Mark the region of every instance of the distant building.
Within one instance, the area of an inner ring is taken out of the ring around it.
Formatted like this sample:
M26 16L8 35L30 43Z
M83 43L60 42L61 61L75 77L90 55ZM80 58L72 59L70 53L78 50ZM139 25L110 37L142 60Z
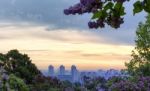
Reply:
M57 78L62 81L68 81L72 82L72 76L70 75L57 75Z
M65 67L62 65L61 64L59 71L59 75L65 75Z
M54 69L54 68L51 64L48 68L48 70L49 76L54 77L55 76Z
M86 76L87 77L94 78L98 76L96 72L92 71L94 72L91 71L87 72L89 71L85 72L87 71L83 72L85 71L81 72L80 76L82 77Z
M62 64L59 69L59 75L58 73L57 78L61 80L62 81L68 81L72 82L72 75L68 74L66 74L66 71L64 66Z
M78 82L79 80L79 74L78 70L77 70L75 65L72 65L71 69L72 81L73 82Z
M54 68L51 64L48 68L48 70L49 76L53 77L57 77L59 80L64 81L69 81L73 83L78 82L82 84L84 84L84 78L86 77L91 79L93 78L100 77L104 77L105 79L109 79L110 77L117 76L128 76L126 72L126 74L121 73L121 71L113 69L106 70L90 71L85 71L79 72L75 65L72 65L71 67L71 71L70 69L67 73L64 66L62 64L59 68L58 74L55 74L54 69ZM102 91L102 89L98 90L101 91Z
M119 70L111 69L107 70L103 71L105 70L99 70L98 72L98 76L105 77L103 78L108 79L114 76L123 76Z

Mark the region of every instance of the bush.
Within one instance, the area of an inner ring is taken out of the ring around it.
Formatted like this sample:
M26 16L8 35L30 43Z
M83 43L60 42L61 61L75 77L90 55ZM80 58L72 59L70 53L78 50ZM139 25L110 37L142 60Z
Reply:
M127 80L123 80L119 82L113 84L110 88L111 91L150 91L150 77L137 77L139 78L135 81Z

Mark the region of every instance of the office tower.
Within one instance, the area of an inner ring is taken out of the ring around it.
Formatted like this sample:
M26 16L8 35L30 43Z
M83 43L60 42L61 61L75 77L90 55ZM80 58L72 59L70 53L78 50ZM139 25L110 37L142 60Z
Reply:
M54 68L51 64L48 68L49 76L53 77L55 75L54 72Z
M60 75L65 75L65 68L62 64L60 67L59 74Z
M75 65L72 65L71 69L72 81L74 82L78 82L79 78L79 74L78 70L77 70Z

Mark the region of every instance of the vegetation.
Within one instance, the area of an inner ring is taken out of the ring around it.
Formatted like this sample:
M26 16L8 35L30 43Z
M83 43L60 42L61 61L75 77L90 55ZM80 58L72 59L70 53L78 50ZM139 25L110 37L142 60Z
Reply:
M116 82L114 80L112 85L110 85L110 87L111 91L149 91L150 89L150 16L149 14L146 18L146 22L144 23L140 23L137 29L136 34L137 35L136 39L135 43L136 41L136 46L134 50L132 52L132 60L128 63L126 63L127 69L127 70L130 75L127 80L120 80Z
M19 78L12 74L8 75L7 75L5 70L1 67L0 70L0 91L29 91L29 89L27 85L25 84L23 80Z
M73 6L69 7L69 8L64 10L64 12L66 15L73 14L73 15L77 14L92 13L92 22L91 20L88 24L90 29L91 28L100 28L98 27L102 28L106 26L104 25L106 24L114 28L119 28L122 23L123 25L124 21L124 16L126 15L125 8L128 8L123 5L127 2L132 1L134 0L79 0L81 1ZM145 12L150 13L150 1L148 0L136 0L133 5L134 7L133 12L134 16L135 14L140 12L144 10Z
M46 77L42 75L37 75L34 79L33 84L30 85L30 87L31 91L61 91L63 88L61 82L55 78Z
M132 55L132 60L128 63L126 63L127 69L128 67L128 71L131 75L146 76L150 76L150 14L147 18L146 22L144 23L140 23L138 28L137 29L136 36L137 34L136 44L135 50L133 50Z
M134 80L128 80L130 79L126 80L122 80L116 83L113 83L110 88L111 91L149 91L150 89L150 85L149 87L150 81L150 77L138 77L137 79L133 81Z
M7 70L8 74L13 74L22 79L26 81L27 85L28 84L32 83L32 81L36 75L41 74L40 72L35 65L36 64L31 63L31 61L29 57L25 54L18 53L20 52L17 50L12 50L10 51L6 54L0 54L0 59L2 62L5 70Z
M5 54L0 54L0 91L61 91L62 87L61 82L58 80L54 78L46 77L42 74L32 62L28 56L29 55L19 53L19 51L17 50L12 50Z
M9 76L8 82L10 85L10 87L11 91L14 91L12 90L17 91L15 90L20 91L29 91L29 87L25 84L23 80L19 78L12 74Z
M84 84L86 88L90 91L96 91L98 87L99 88L103 88L106 89L107 87L106 86L106 82L105 78L101 77L96 77L91 79L91 78L84 77L84 81L85 83Z

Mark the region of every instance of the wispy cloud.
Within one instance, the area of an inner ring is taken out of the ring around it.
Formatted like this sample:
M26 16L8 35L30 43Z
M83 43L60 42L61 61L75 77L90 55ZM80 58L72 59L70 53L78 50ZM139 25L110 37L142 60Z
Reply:
M129 45L118 44L118 43L111 41L108 39L104 37L102 37L91 31L81 31L73 29L68 29L62 30L64 29L58 29L54 31L46 31L47 27L48 26L27 26L23 27L19 25L10 25L6 27L0 27L0 35L1 35L0 39L0 43L1 47L0 48L1 52L5 52L11 49L18 49L23 53L27 53L31 58L36 65L41 69L46 69L50 63L51 64L57 66L61 64L63 64L67 66L68 67L73 64L78 65L80 69L86 69L87 65L95 65L90 68L90 69L103 68L115 67L116 68L123 68L124 66L124 62L129 60L130 58L130 53L133 48L133 46ZM110 65L110 62L113 62L113 65Z
M87 14L83 16L79 15L71 16L66 16L63 14L63 10L71 5L75 4L75 3L80 1L76 0L58 0L60 1L54 0L0 0L0 22L3 23L5 22L10 23L10 22L19 26L23 28L24 26L22 25L33 26L37 26L35 25L42 26L47 26L46 30L48 31L61 29L65 30L72 29L79 31L91 31L97 34L97 36L105 37L106 41L111 42L120 43L128 45L133 45L134 43L135 35L135 31L137 26L140 21L143 21L146 14L144 13L143 13L133 16L132 11L132 5L134 1L130 1L132 2L126 4L126 10L127 14L125 17L125 23L116 31L110 31L115 29L106 27L105 29L89 30L87 24L87 23L90 19L90 15ZM1 27L7 27L7 26L3 24L3 25L0 24ZM98 31L100 30L105 30L103 31ZM46 35L45 33L45 35L44 38Z

